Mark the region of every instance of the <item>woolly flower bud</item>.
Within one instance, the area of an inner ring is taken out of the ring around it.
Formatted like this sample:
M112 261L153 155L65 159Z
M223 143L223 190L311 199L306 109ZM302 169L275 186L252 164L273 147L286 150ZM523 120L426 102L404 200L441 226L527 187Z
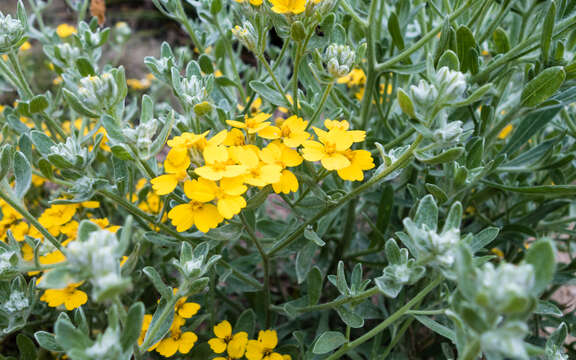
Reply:
M435 86L421 79L417 86L412 85L410 88L411 96L412 99L419 110L423 110L428 108L433 105L438 97L438 91Z
M81 53L79 49L73 46L68 43L64 43L56 45L57 51L56 53L59 60L66 64L71 66L74 65L76 60L80 57Z
M82 148L79 143L68 137L65 143L59 143L55 145L51 146L51 152L62 157L70 163L76 164L79 160L81 164L85 158L86 160L88 156L88 151L86 148Z
M327 70L332 77L338 78L347 75L351 70L353 66L355 58L355 54L350 47L344 45L332 44L327 47L325 54L325 57L327 65Z
M445 101L448 102L454 101L460 98L464 93L467 87L466 79L464 74L458 71L451 70L447 67L443 67L436 73L436 82L442 96Z
M91 359L98 360L119 359L123 357L123 353L120 341L120 335L117 329L108 328L103 335L98 337L98 338L93 345L85 349L85 355Z
M182 92L180 95L184 100L187 104L194 105L198 104L204 101L208 95L206 88L206 85L202 78L193 75L188 79L183 79L181 83L181 88Z
M478 285L479 289L475 300L482 306L487 307L501 313L523 312L528 309L532 298L531 294L534 284L534 269L532 265L528 264L515 265L504 263L496 268L492 263L486 263L478 274Z
M19 291L12 291L9 298L4 304L3 303L0 307L2 309L8 313L16 313L21 311L29 307L29 301L25 294Z
M254 28L250 22L244 22L242 27L237 25L231 30L234 36L249 50L255 52L257 46L258 40L257 42L258 37Z
M25 29L24 25L17 19L12 18L11 15L3 15L0 11L0 52L5 52L9 51L12 47L16 46L22 39L24 35Z
M427 238L428 242L427 246L432 253L436 255L435 259L438 264L446 268L451 267L455 260L455 254L454 250L460 239L460 230L456 228L453 228L440 234L432 230L427 230Z
M18 274L17 267L19 261L17 254L13 251L7 251L0 253L0 278L4 277L9 278Z
M144 155L147 155L153 142L153 138L157 130L160 123L157 119L153 119L147 122L139 124L139 126L134 129L128 128L122 130L124 135L130 143L134 144L140 153Z
M82 101L90 108L95 109L100 109L109 107L110 105L114 103L118 94L118 88L115 80L110 73L105 73L100 76L90 76L80 79L80 86L78 92Z
M459 140L459 138L463 132L462 121L454 121L448 123L436 130L435 130L433 134L434 138L437 142L446 143Z
M328 13L332 10L336 3L336 1L334 0L311 0L306 2L306 14L312 14L313 12L317 12L321 15L324 15Z

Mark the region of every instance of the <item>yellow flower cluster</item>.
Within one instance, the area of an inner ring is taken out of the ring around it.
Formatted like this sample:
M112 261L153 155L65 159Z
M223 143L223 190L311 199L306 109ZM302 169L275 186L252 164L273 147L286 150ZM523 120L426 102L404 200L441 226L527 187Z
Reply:
M184 133L168 141L169 151L164 161L164 174L151 180L153 188L158 195L169 195L181 182L189 203L176 205L167 215L180 233L194 226L200 231L205 232L217 227L221 222L238 214L247 205L244 196L249 186L260 188L270 185L276 193L288 194L299 190L298 177L289 169L299 166L304 160L319 161L326 170L335 170L342 179L352 181L362 181L364 177L363 171L371 169L375 166L370 152L363 150L351 150L352 145L365 140L365 131L349 130L350 124L346 121L325 120L326 130L313 127L319 141L310 140L311 135L307 130L308 122L294 115L287 118L277 118L274 126L269 120L272 114L258 112L245 116L244 121L226 120L233 129L221 131L208 139L208 132L200 134ZM297 150L302 146L302 154Z
M193 332L189 331L182 331L182 328L186 321L198 313L201 307L199 304L192 302L187 302L187 297L182 297L177 302L175 306L175 315L168 335L155 344L150 347L148 351L155 351L165 357L170 357L177 353L186 354L193 348L198 339L197 335ZM153 316L147 313L144 317L140 336L138 340L139 345L141 346L145 338L153 317ZM174 288L174 293L178 290Z

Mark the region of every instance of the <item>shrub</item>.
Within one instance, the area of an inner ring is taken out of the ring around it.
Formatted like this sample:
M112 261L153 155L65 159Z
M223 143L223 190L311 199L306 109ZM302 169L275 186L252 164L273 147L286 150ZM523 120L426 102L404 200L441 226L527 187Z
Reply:
M15 103L2 108L0 160L0 358L139 359L163 358L260 360L426 358L467 359L567 359L575 354L566 337L575 320L553 296L556 290L574 282L573 239L576 123L574 111L576 1L407 0L401 1L326 0L211 1L153 0L160 13L183 26L191 45L177 49L163 42L159 56L142 59L151 73L126 80L125 69L103 59L106 52L120 56L133 30L124 22L105 28L105 1L66 1L77 13L77 24L45 24L45 2L30 0L26 9L20 1L16 15L0 15L0 74L3 91L14 92ZM48 89L38 87L38 66L48 66L54 82ZM43 49L41 61L30 61L26 51L32 46Z

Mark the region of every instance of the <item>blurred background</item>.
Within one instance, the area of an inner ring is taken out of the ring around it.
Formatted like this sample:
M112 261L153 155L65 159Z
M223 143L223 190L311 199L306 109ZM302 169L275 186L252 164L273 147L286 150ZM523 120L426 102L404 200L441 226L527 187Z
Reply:
M122 54L107 53L106 56L118 58L118 64L126 67L127 77L139 78L144 76L147 72L143 62L144 56L158 56L162 41L167 41L172 45L179 46L187 44L187 36L180 28L179 24L167 18L157 11L151 0L102 0L106 7L106 19L103 26L112 27L119 22L126 22L132 30L132 34ZM44 0L50 5L44 12L44 20L49 27L56 28L59 24L66 23L75 24L75 18L74 13L67 4L65 0ZM18 0L0 0L0 12L11 14L15 14ZM30 40L32 46L29 56L38 58L42 50L37 42ZM25 7L28 1L24 1Z

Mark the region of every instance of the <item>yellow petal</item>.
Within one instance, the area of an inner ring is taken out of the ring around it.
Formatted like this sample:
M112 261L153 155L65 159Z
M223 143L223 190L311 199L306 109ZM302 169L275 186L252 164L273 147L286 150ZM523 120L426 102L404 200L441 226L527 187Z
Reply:
M282 133L281 131L278 127L274 126L267 126L267 127L263 129L258 132L258 136L259 136L263 138L273 140L271 139L276 139L280 138Z
M222 339L218 338L213 338L208 341L208 343L213 352L218 354L222 353L226 350L227 346L226 342Z
M320 143L312 140L308 140L303 143L303 147L302 152L303 158L309 161L318 161L327 155L324 150L324 146Z
M350 165L351 164L347 157L345 156L341 153L335 153L330 156L327 156L321 159L321 162L324 168L328 170L337 170L342 169Z
M210 180L199 178L198 180L194 180L184 183L184 190L187 197L193 200L201 202L208 202L213 200L216 196L218 189L216 183Z
M224 146L219 145L215 146L210 145L205 148L203 152L204 160L205 158L206 163L211 164L218 162L224 162L228 160L228 149Z
M195 217L195 224L199 231L206 233L211 229L215 228L223 221L223 217L220 214L215 206L211 204L205 204L200 210L196 212Z
M162 175L151 180L152 186L155 192L159 195L165 195L171 193L175 189L178 184L178 179L175 175L171 174L165 174L167 175Z
M230 337L232 334L232 327L230 323L225 320L214 326L214 334L219 338L224 339Z
M183 354L187 354L194 346L198 338L196 334L192 332L184 332L181 336L179 342L179 349L178 347L179 352Z
M266 349L274 349L277 345L278 341L277 334L275 330L263 330L265 331L260 331L259 334L258 339L261 343Z
M171 336L160 341L155 350L160 354L165 357L170 357L175 354L178 350L179 345Z
M298 191L299 185L298 181L296 177L292 172L288 170L283 170L282 174L279 182L273 184L273 188L276 193L280 193L289 194L290 192L294 192Z
M178 314L183 318L187 319L192 317L193 316L199 311L201 307L198 303L188 302L181 305L178 310Z
M242 208L246 207L246 203L245 199L241 196L228 196L218 200L217 208L220 214L226 219L231 219L232 217L240 212Z
M65 306L67 310L72 310L77 308L83 305L87 302L88 298L86 293L82 291L78 290L76 290L67 298L65 302Z
M173 225L176 226L178 232L182 232L187 230L194 225L194 212L192 206L189 204L180 204L171 209L168 214L168 218L171 219Z

